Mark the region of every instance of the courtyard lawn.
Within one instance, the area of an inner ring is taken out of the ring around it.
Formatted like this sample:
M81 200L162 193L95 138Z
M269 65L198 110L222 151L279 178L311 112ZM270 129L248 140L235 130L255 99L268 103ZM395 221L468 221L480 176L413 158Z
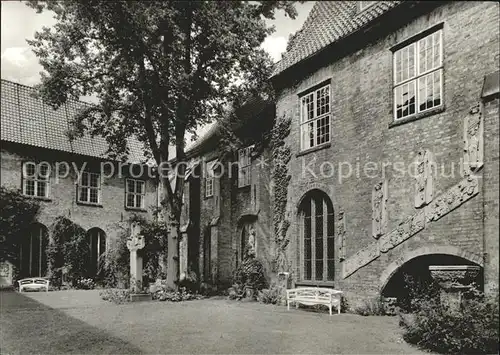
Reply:
M329 354L416 354L421 352L405 343L401 338L397 317L365 317L349 314L333 315L293 309L289 311L284 307L215 299L170 303L157 301L117 305L100 300L98 291L69 291L20 293L12 292L0 292L0 354L20 354L35 353L50 354L73 353L101 354L108 353L125 354L138 353L161 354L169 353L240 354L314 353Z

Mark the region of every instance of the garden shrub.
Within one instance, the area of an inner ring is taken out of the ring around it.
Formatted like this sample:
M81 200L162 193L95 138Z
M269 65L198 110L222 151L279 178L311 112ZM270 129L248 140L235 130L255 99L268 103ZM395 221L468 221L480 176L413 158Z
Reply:
M109 289L105 289L99 292L101 299L106 300L112 302L116 304L122 304L128 302L130 302L130 290L128 289L117 289L111 288Z
M76 281L75 287L76 289L89 290L94 289L96 286L96 284L92 278L81 278Z
M401 314L400 323L404 330L403 338L407 342L431 351L449 354L497 354L499 350L499 303L498 295L494 298L486 298L479 291L475 291L474 297L468 295L459 308L454 309L439 301L439 297L424 296L414 300L416 310L412 316Z
M251 288L257 291L263 289L266 285L266 281L264 273L264 268L262 264L258 259L252 258L246 258L241 264L235 271L233 278L233 284L243 285L247 288Z
M49 270L49 276L51 283L55 286L61 286L63 273L73 287L76 287L77 281L88 276L89 247L85 230L81 227L65 217L58 216L51 227L52 231L52 237L47 250L47 255Z
M165 301L176 302L192 300L197 300L205 298L203 295L193 292L188 291L186 288L180 286L178 290L173 290L166 286L162 286L153 293L152 292L152 296L153 300Z
M284 293L285 291L283 287L281 287L274 283L272 283L268 289L262 289L262 290L258 292L257 299L259 302L267 304L281 304L284 299Z
M7 260L16 266L19 255L19 243L21 235L30 224L36 221L36 216L40 207L38 202L22 195L20 191L7 189L4 187L0 187L0 262Z
M235 283L233 286L228 289L228 298L231 300L241 300L245 295L245 286L241 284Z
M127 288L129 287L130 261L130 253L126 245L128 234L126 229L118 225L116 227L119 231L116 240L108 245L103 255L101 255L100 266L99 272L100 276L103 280L106 287L120 287Z
M378 297L369 298L362 301L362 303L357 306L353 309L354 313L364 316L378 316L387 315L385 308L385 304L383 296L376 296Z

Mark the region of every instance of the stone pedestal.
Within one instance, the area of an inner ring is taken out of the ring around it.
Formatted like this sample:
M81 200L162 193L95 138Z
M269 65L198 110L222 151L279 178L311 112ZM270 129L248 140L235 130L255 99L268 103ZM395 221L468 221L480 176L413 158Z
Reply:
M459 309L462 299L462 293L471 289L472 283L476 278L480 270L480 266L460 265L439 265L437 266L429 266L429 270L433 279L441 286L441 302L448 305L454 309Z
M130 289L132 294L141 293L143 286L142 281L143 263L142 258L138 255L137 251L145 247L145 243L143 235L138 235L138 227L133 225L132 228L131 238L127 242L127 246L130 252Z

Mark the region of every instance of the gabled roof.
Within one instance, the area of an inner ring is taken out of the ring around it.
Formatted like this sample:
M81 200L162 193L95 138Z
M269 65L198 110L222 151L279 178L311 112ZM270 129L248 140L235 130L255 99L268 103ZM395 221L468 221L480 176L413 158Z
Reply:
M71 119L81 110L91 105L80 101L71 100L56 110L41 100L30 96L34 88L2 79L1 84L1 141L12 142L30 146L50 149L103 159L108 159L106 153L108 145L105 139L99 136L91 137L87 134L70 142L67 134ZM143 144L135 139L128 139L129 155L127 161L131 163L139 163L145 160Z
M395 7L403 1L377 1L372 5L361 11L359 9L359 1L317 1L312 9L301 30L296 33L290 40L287 51L283 55L282 59L275 65L273 76L275 76L298 63L312 56L327 46L344 38L362 28L373 20Z

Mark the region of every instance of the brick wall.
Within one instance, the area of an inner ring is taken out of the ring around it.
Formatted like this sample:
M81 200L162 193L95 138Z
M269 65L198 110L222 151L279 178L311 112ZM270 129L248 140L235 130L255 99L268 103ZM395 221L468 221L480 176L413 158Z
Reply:
M53 173L50 179L50 194L48 200L40 200L41 208L37 220L49 228L57 216L65 216L86 230L97 227L106 232L107 242L111 243L121 232L123 228L128 228L128 219L135 213L152 219L150 207L157 206L157 199L156 186L153 180L146 180L146 190L145 203L146 211L134 211L125 209L125 178L120 178L116 175L110 178L104 179L101 186L101 198L102 206L96 206L77 204L75 183L78 177L72 168L68 178L55 179L55 162L66 161L70 164L78 158L78 165L83 161L81 157L73 157L56 152L42 149L3 143L1 153L1 185L10 189L21 189L22 163L28 160L46 161L51 163ZM89 157L88 164L100 164Z
M439 173L434 180L434 197L447 190L461 180L459 164L463 155L463 122L471 106L479 102L484 76L498 68L499 39L498 20L498 4L491 2L451 2L433 10L428 14L412 21L405 26L358 51L337 60L302 79L294 86L281 89L278 93L277 116L285 114L292 117L292 128L287 143L291 148L293 156L289 168L292 179L289 189L288 211L293 218L289 233L291 244L288 249L289 257L295 264L295 272L299 273L297 203L307 190L317 187L328 194L334 206L335 220L339 209L344 209L347 222L347 257L374 240L371 236L371 197L373 185L383 177L381 163L403 163L406 168L414 161L417 151L423 148L433 152ZM389 127L392 120L392 56L391 47L431 27L443 22L444 110L423 118L397 126ZM483 209L481 197L477 196L417 235L344 280L341 276L341 265L336 257L336 274L334 286L363 294L374 294L380 287L380 276L389 264L409 251L431 245L452 252L464 250L475 255L482 255L482 221ZM331 146L325 149L299 156L299 106L298 93L331 78L332 126ZM415 179L408 174L396 174L393 165L384 172L388 183L388 232L416 211L413 204ZM327 169L324 177L320 176L321 165L328 162L336 168L345 161L352 166L355 175L358 162L361 173L359 177L353 176L339 181L338 174L331 175ZM368 161L378 164L372 178L363 173L363 167ZM454 163L455 174L450 173ZM498 170L493 175L498 179Z
M499 182L499 101L498 94L496 98L487 98L484 103L483 114L484 112L484 129L485 135L484 139L485 145L483 195L484 193L484 227L485 279L485 290L489 292L498 292L499 260Z

